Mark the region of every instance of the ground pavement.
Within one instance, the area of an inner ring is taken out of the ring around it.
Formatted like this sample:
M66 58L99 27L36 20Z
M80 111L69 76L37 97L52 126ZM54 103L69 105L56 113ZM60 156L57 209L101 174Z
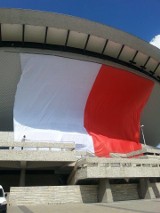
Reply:
M152 200L144 200L124 201L111 203L105 204L96 203L94 204L63 204L47 205L27 206L8 207L8 209L7 213L75 213L104 213L160 213L160 199L154 199Z

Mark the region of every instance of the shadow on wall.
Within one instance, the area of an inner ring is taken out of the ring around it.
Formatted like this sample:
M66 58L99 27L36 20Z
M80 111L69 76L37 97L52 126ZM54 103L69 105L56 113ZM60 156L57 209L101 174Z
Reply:
M143 130L144 132L145 140L147 145L158 146L156 145L160 144L160 131L159 133L160 121L160 86L156 81L154 86L153 91L146 106L145 106L141 116L141 123L144 124ZM143 141L141 137L141 141L143 144Z

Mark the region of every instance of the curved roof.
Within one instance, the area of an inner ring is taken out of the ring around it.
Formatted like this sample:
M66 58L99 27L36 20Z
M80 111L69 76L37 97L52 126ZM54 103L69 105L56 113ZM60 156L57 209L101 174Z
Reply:
M33 47L54 50L60 50L82 54L113 61L132 68L145 74L159 81L160 81L160 50L157 48L142 40L131 35L116 29L100 24L82 19L69 16L45 12L11 9L0 9L0 35L1 47L7 46L16 47Z

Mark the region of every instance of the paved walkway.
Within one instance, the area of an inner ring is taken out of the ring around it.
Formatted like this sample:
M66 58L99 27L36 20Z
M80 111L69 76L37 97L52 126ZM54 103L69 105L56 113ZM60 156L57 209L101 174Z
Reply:
M97 203L93 204L66 204L46 205L28 206L8 207L7 213L45 213L43 212L50 213L100 213L160 213L160 199L156 199L152 200L143 200L125 201L112 203L104 204Z

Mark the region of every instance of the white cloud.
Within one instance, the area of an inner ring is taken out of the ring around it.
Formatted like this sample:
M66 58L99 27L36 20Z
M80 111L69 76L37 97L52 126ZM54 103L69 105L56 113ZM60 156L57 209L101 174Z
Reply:
M150 42L150 44L151 44L159 48L160 48L160 35L156 35Z

